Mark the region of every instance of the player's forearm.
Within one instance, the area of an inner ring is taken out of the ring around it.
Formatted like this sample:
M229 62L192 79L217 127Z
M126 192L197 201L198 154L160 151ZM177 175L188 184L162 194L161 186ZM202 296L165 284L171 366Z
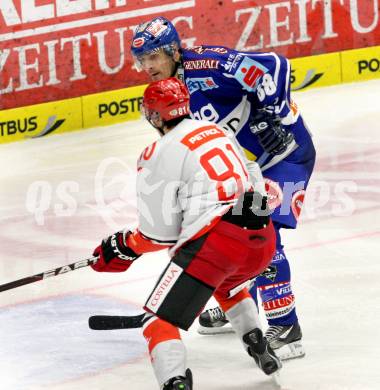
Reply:
M127 245L137 253L140 254L157 251L171 247L169 246L171 245L159 244L151 240L145 236L137 229L128 237Z

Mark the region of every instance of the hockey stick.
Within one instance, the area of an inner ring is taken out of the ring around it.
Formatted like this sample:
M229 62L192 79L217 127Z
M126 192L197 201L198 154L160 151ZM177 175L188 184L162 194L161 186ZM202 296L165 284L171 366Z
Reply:
M20 279L4 284L0 285L0 292L1 292L22 286L28 284L43 280L50 277L59 275L84 267L97 263L98 257L92 257L87 259L86 259L67 265L62 266L54 269Z
M97 330L105 330L124 329L128 329L139 328L143 326L143 319L146 313L143 313L138 315L124 316L117 316L97 315L89 317L89 325L90 329Z

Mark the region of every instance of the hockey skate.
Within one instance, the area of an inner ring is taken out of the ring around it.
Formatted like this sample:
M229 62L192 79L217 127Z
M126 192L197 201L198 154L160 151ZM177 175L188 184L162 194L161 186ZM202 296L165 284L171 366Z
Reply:
M271 348L276 351L276 355L282 360L286 360L303 357L305 353L301 340L302 338L302 334L301 329L297 321L295 324L287 326L270 326L267 330L265 334L266 338L270 344Z
M180 376L175 377L166 382L163 387L162 390L192 390L192 373L190 369L187 369L185 373L186 377Z
M205 335L210 334L234 333L234 331L232 327L226 317L224 312L218 307L214 307L216 308L209 309L202 313L199 317L199 324L198 333Z
M267 375L271 375L276 373L282 366L281 362L278 358L268 342L259 328L257 328L243 335L243 341L247 346L247 350L250 356L252 356L260 369Z

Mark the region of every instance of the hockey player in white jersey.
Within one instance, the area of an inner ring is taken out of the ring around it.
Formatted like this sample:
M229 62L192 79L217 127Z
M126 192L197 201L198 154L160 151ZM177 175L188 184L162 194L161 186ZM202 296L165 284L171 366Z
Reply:
M137 68L146 72L150 80L156 81L173 75L184 81L189 90L191 117L198 119L204 119L217 123L219 127L231 130L249 158L261 166L269 195L269 206L272 211L271 217L276 231L276 253L268 269L255 280L250 292L256 301L259 295L268 324L266 335L278 356L285 360L304 356L305 352L302 343L302 334L296 308L296 300L292 287L291 269L282 238L283 229L296 229L308 184L313 170L316 155L311 135L301 114L291 96L291 66L287 59L272 52L242 52L220 45L216 46L204 45L184 49L175 27L171 21L161 16L145 21L135 28L131 49ZM216 308L207 310L199 316L199 332L209 334L223 333L231 330L222 310Z
M184 84L174 77L149 84L144 94L143 107L146 118L163 136L142 152L138 162L137 188L139 225L135 231L118 232L103 241L93 252L99 259L92 269L101 272L121 272L127 270L141 254L169 247L170 262L159 278L144 307L146 313L142 332L147 341L153 367L160 389L189 390L193 389L191 372L187 366L185 349L178 328L187 330L202 310L210 297L214 295L250 355L265 374L270 375L281 369L281 364L262 333L256 306L245 285L268 266L275 250L275 233L267 208L263 178L257 164L252 162L246 165L243 155L232 135L209 122L189 119L189 94Z

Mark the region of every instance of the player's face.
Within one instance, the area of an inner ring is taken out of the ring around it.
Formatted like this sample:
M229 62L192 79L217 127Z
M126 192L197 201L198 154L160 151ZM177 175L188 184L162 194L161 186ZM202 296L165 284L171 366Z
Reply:
M162 136L166 133L163 129L164 127L164 123L159 113L152 110L150 110L145 106L144 101L141 107L142 112L150 124L157 129L160 135L161 136Z
M138 58L139 65L141 69L148 73L149 76L152 81L157 81L171 77L174 71L175 67L175 62L172 56L168 56L162 49L149 53L143 55Z

